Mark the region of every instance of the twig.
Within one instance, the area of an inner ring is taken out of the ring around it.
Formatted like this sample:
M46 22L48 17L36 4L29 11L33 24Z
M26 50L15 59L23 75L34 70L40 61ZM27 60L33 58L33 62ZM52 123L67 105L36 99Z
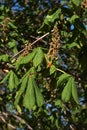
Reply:
M22 53L25 49L24 47L23 49L13 56L12 57L11 59L15 58L17 56Z
M47 42L45 40L41 39L40 41L44 44L47 45ZM29 36L34 39L38 39L38 37L34 37L33 35Z
M67 73L66 72L60 69L57 68L55 69L63 73Z
M32 43L31 42L31 46L32 46L38 42L38 41L42 40L42 39L50 34L50 32L47 33L37 39ZM25 48L23 48L23 49L13 56L12 56L11 60L12 59L17 56L25 50ZM50 31L53 32L53 31L54 30Z
M7 117L7 114L4 113L5 115L5 117L3 117L3 112L2 115L0 112L0 119L6 124L8 125L7 126L13 129L15 129L17 128L12 125L13 124L8 123L7 122L5 118Z
M29 125L27 124L25 120L20 117L16 115L13 115L14 119L15 118L21 122L22 122L27 126L29 130L33 130L33 128Z
M12 128L15 129L15 127L13 125L6 122L5 118L8 118L8 116L12 116L17 119L16 120L18 120L19 122L24 123L27 127L29 130L33 130L33 128L25 120L18 116L19 115L9 114L7 112L0 112L0 119L9 126L7 126ZM5 116L3 117L3 116ZM4 118L4 117L6 117Z
M31 47L33 45L42 39L50 34L50 32L47 33L40 37L31 44ZM54 30L50 31L53 32L53 31Z

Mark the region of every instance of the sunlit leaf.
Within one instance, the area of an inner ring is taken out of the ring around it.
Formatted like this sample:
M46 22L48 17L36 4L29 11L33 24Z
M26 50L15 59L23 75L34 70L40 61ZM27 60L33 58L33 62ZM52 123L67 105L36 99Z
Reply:
M11 48L15 47L16 46L16 42L17 41L13 40L9 42L8 43L8 47Z
M70 17L69 21L72 23L74 23L75 20L79 18L79 16L77 15L72 15L74 16Z
M4 54L0 56L0 61L8 62L7 61L9 60L9 55L8 54Z
M55 20L58 19L61 13L61 9L60 8L51 15L47 15L42 25L38 31L38 33L42 32L40 31L43 27L44 29L45 24L46 25L50 26L50 23L54 23Z
M56 71L56 67L53 65L51 65L50 70L50 75L54 73Z

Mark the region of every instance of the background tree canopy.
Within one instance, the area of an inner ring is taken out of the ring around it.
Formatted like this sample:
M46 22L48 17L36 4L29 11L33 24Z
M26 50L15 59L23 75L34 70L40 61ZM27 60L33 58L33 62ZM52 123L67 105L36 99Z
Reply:
M87 0L23 0L5 0L0 2L0 65L0 107L0 130L64 130L87 130Z

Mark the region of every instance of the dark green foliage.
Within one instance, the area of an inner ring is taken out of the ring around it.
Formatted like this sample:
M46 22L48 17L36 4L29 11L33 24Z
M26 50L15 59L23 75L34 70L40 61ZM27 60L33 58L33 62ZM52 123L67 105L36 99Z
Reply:
M23 7L23 10L19 11L13 11L12 8L15 4L12 0L6 0L5 3L7 4L0 6L0 106L0 128L4 130L8 129L16 129L20 128L34 130L67 130L71 129L78 130L76 129L87 130L87 104L87 62L86 64L87 54L87 11L86 7L87 3L83 0L67 0L57 1L47 0L49 1L18 0L20 7Z

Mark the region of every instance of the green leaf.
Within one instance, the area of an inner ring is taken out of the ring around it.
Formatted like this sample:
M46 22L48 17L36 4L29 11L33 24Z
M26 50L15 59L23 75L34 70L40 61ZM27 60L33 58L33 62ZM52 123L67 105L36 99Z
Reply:
M65 106L61 100L57 100L56 102L55 100L55 106L58 106L62 108L65 108Z
M13 71L10 71L10 75L8 85L9 90L12 91L15 87L14 75Z
M16 65L19 69L20 65L25 64L26 64L31 61L34 57L36 53L35 51L34 51L30 53L26 56L25 56L21 59L17 61Z
M0 56L0 61L8 62L7 61L9 60L9 55L8 54L4 54Z
M24 106L30 110L34 107L35 103L35 95L34 88L33 84L34 86L33 82L33 78L31 77L29 77L28 85L27 88L24 98L23 102L23 106Z
M79 18L79 16L78 15L74 15L69 19L70 23L74 23L75 20Z
M63 5L67 4L68 1L64 0L62 0L61 3Z
M4 79L0 81L0 84L2 84L6 82L10 75L10 72L8 72L8 74L3 78Z
M58 129L59 127L59 123L57 118L55 121L55 124Z
M56 67L53 65L51 65L50 70L50 75L54 73L56 71Z
M16 45L13 49L13 53L15 54L19 52L18 51Z
M66 73L63 74L59 77L57 82L57 86L59 86L66 82L70 77L70 75Z
M43 27L44 28L45 25L49 25L50 27L50 23L54 23L55 20L58 19L61 13L61 9L60 8L51 15L47 15L41 27L39 28L38 33L42 32L40 31Z
M42 63L44 58L44 54L40 47L38 47L36 51L36 54L33 60L33 63L35 67L36 67Z
M77 88L75 84L74 77L72 80L72 94L73 98L77 104L79 104L79 100L77 90Z
M70 50L71 49L75 47L79 48L80 49L81 48L79 44L75 42L70 43L72 44L67 44L67 46Z
M28 85L28 82L29 76L25 76L22 81L21 86L17 93L16 92L15 102L14 103L16 107L18 103L21 97L21 96L25 90Z
M15 87L17 87L19 83L19 80L16 74L14 72L14 77Z
M12 22L9 22L8 25L14 29L17 29L17 25L16 27Z
M10 73L9 82L8 83L8 87L10 90L11 91L18 86L19 82L19 80L16 74L11 70Z
M44 99L42 93L41 94L40 90L37 85L34 79L33 82L34 87L35 91L36 99L37 104L39 107L43 105L44 101Z
M62 95L62 100L66 102L68 102L70 100L72 89L72 77L70 77L66 85L63 90Z
M11 48L15 47L16 45L16 41L14 39L10 42L8 42L8 47Z
M81 4L82 0L72 0L73 3L77 6L79 6Z

